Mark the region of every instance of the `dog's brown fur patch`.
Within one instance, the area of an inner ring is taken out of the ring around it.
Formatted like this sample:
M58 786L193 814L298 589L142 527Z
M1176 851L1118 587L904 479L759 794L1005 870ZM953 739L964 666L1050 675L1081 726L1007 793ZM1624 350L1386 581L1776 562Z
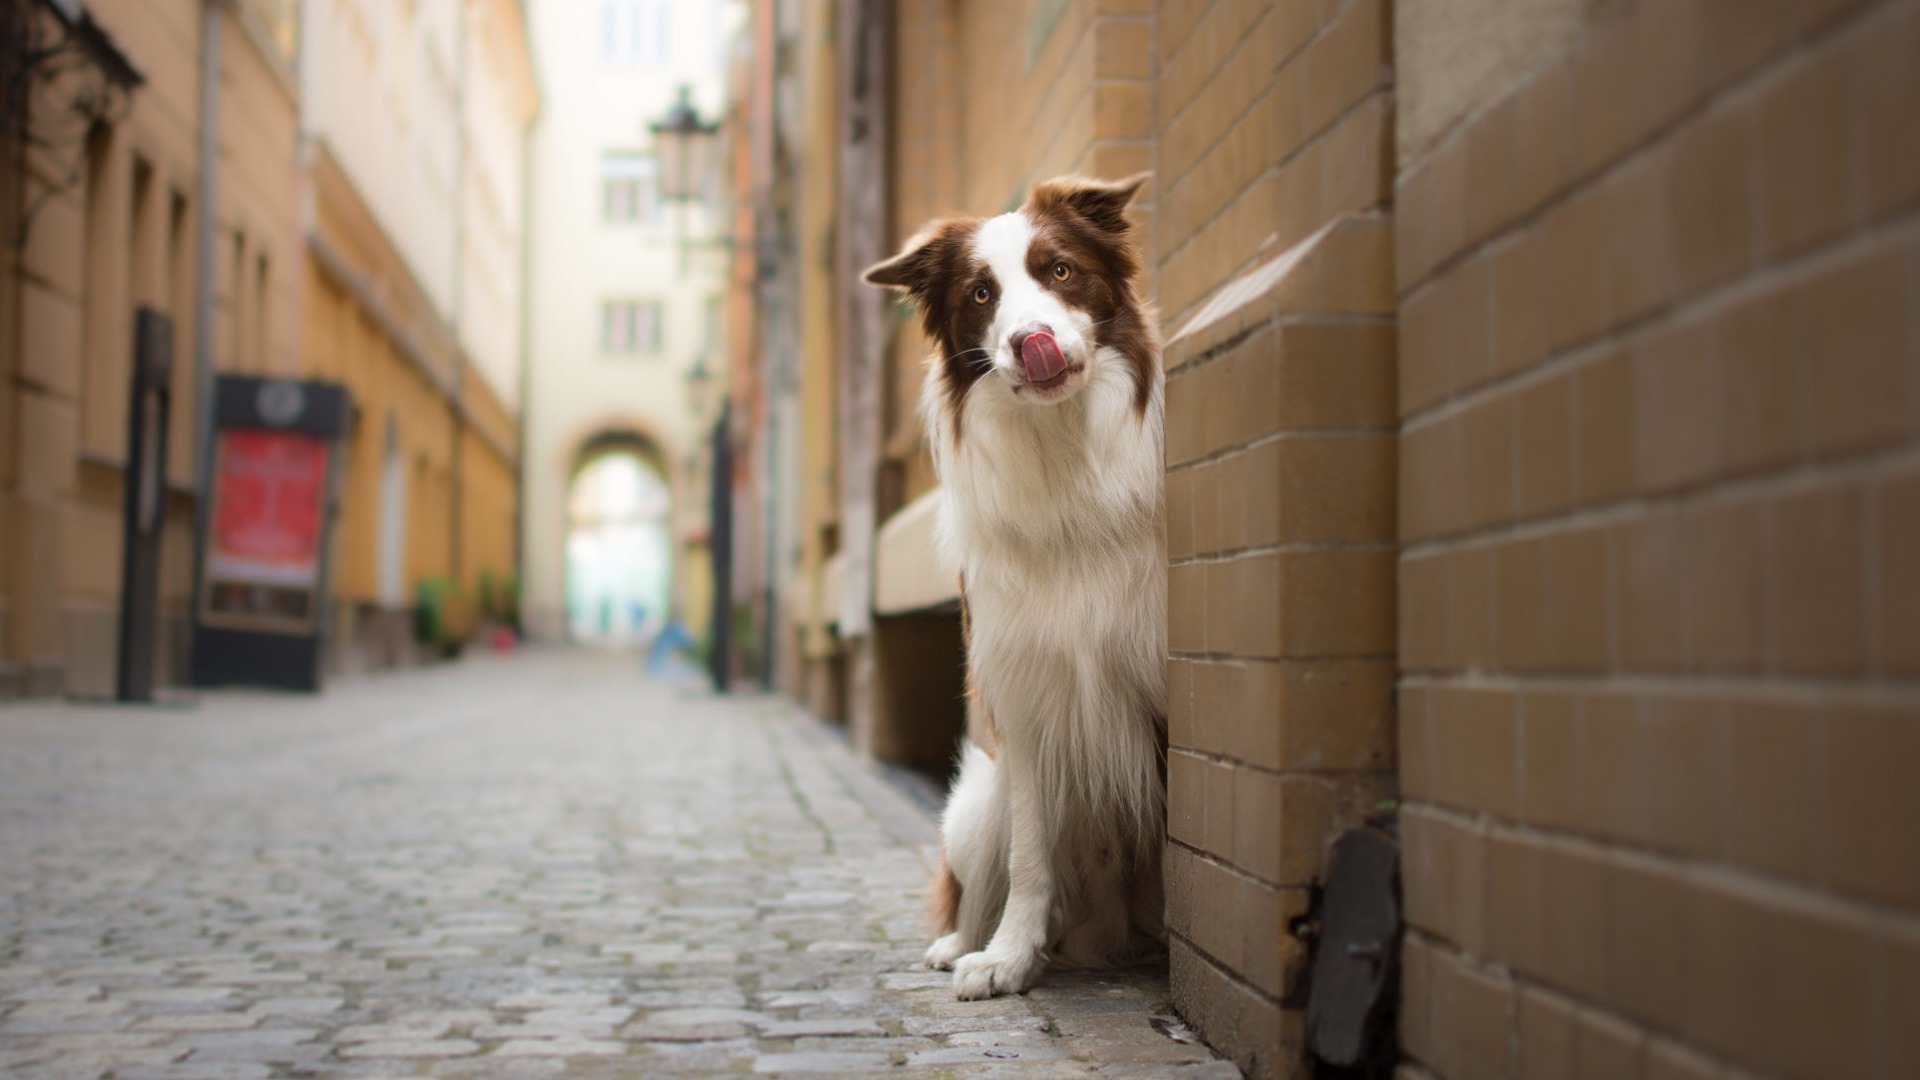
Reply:
M985 700L970 660L965 677L967 712L967 738L975 746L979 747L991 761L997 761L1002 739L998 726ZM967 602L964 574L962 574L959 588L962 637L965 652L970 658L972 650L970 609Z
M927 898L927 914L935 934L943 936L957 929L957 915L961 898L962 886L950 868L942 844L933 880Z

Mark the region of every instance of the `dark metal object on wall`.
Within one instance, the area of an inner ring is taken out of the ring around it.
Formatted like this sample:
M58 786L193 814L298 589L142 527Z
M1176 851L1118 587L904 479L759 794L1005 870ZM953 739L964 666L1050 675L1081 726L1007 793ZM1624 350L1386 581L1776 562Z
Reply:
M711 460L709 552L713 580L708 658L710 676L715 692L724 693L729 689L732 645L731 636L733 613L732 582L732 471L729 406L723 405L711 434Z
M1393 1051L1393 1013L1401 930L1397 838L1385 829L1371 825L1346 831L1337 842L1331 855L1320 906L1321 925L1311 970L1307 1015L1308 1047L1323 1063L1354 1071L1356 1076L1390 1075L1396 1055Z
M202 502L198 542L192 670L196 686L239 684L310 691L319 689L321 648L327 624L331 524L336 512L337 444L350 428L353 407L347 388L334 383L224 375L218 378L214 395L212 455L207 496Z
M151 702L154 698L159 621L160 553L166 515L166 475L171 396L173 325L171 319L150 307L137 309L129 414L127 466L124 473L123 556L115 698L122 702Z

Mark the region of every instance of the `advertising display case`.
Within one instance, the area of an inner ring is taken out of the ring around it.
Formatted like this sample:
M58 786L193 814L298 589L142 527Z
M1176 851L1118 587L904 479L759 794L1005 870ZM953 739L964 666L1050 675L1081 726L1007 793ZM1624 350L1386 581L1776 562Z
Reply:
M221 375L215 393L213 461L203 514L194 613L193 679L200 686L243 684L298 690L318 690L327 609L328 559L339 443L351 424L351 400L345 386L323 382Z

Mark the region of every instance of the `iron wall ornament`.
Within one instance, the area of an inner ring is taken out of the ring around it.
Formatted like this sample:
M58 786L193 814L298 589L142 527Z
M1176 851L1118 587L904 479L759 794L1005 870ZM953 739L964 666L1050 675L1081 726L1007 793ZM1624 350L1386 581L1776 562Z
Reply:
M25 203L12 243L15 251L23 250L36 215L51 199L77 186L85 176L89 144L96 134L122 122L130 111L133 91L145 83L145 77L78 0L0 0L0 70L7 72L0 88L0 138L43 150L60 167L56 182L46 183Z

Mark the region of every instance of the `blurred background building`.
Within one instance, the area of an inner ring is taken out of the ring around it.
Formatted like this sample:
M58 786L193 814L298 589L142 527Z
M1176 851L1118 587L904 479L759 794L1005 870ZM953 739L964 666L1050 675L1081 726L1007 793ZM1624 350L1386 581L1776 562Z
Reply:
M546 111L534 143L531 328L526 407L525 618L528 632L539 639L639 640L674 615L704 633L710 617L711 568L706 545L709 494L708 439L724 369L723 289L726 260L716 173L704 163L663 154L651 130L679 106L695 124L711 124L723 111L725 55L732 41L733 4L660 0L532 0L532 28L546 92Z
M527 241L527 176L531 130L542 106L520 0L422 0L407 4L302 0L300 156L307 201L302 217L306 253L303 373L338 380L352 391L359 417L348 443L336 536L334 645L337 665L348 670L409 662L416 648L415 621L424 583L457 624L477 605L504 620L516 575Z
M120 579L121 509L135 306L146 304L171 318L173 357L161 652L174 673L184 669L196 483L196 368L293 373L300 365L301 172L298 157L297 21L290 3L122 2L89 5L12 2L3 6L7 77L5 166L0 168L0 213L6 260L0 279L0 623L0 694L107 693L112 689Z
M1391 0L758 0L744 34L733 140L736 244L732 401L735 669L805 700L878 758L945 772L960 720L961 648L952 574L930 552L931 477L914 408L926 345L911 314L856 278L931 216L1013 209L1031 182L1066 172L1155 175L1133 212L1167 339L1171 986L1181 1015L1255 1076L1307 1076L1340 1022L1377 1025L1372 1076L1909 1076L1920 1070L1920 650L1920 342L1920 164L1910 118L1920 87L1920 2L1879 0L1782 3ZM1396 946L1322 940L1331 845L1367 823L1398 842L1406 927ZM1313 969L1331 951L1353 986L1389 990L1334 995Z
M424 582L471 614L486 596L502 608L515 578L526 142L540 105L518 0L425 0L407 5L350 0L56 0L8 0L3 9L9 92L0 198L8 256L0 285L0 653L0 692L109 695L114 685L134 310L145 304L171 319L173 354L160 643L162 682L183 679L197 494L206 450L197 433L214 372L331 379L347 385L357 408L336 503L328 666L344 671L404 662L414 654L414 616Z

